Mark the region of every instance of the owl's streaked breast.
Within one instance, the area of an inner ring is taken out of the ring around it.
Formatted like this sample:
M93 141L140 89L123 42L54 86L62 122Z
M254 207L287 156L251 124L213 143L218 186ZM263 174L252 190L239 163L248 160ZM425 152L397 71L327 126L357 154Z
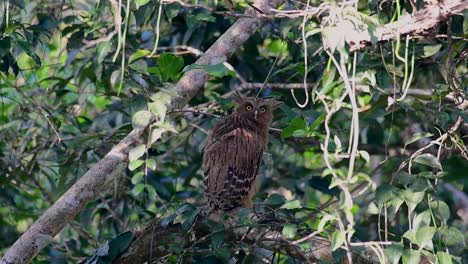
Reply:
M262 129L255 121L235 116L230 116L219 123L214 127L207 140L204 151L204 191L209 203L212 208L224 210L226 211L237 207L252 205L246 201L252 198L249 193L257 175L262 155L268 142L268 130Z

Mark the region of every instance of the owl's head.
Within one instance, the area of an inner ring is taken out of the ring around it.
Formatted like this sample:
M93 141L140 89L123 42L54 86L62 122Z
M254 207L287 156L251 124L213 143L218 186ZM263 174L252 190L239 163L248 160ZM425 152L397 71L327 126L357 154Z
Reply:
M271 124L273 116L273 111L282 103L273 99L267 99L252 97L246 97L237 92L234 93L233 100L238 104L234 111L234 114L247 118L254 120L262 125L268 126Z

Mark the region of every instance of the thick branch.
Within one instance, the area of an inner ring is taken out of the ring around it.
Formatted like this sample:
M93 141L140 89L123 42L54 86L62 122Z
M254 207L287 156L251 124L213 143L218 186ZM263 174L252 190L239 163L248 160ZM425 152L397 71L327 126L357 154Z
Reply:
M93 166L34 223L28 229L10 248L2 259L0 263L27 263L52 241L53 237L81 211L87 203L95 199L97 195L104 187L106 182L113 178L126 164L128 153L133 146L140 142L146 129L135 129L115 147L100 161ZM196 63L206 65L223 63L260 27L263 21L259 18L246 17L240 19L212 45ZM173 100L172 108L181 108L195 95L208 79L208 73L202 70L194 70L186 73L177 84L177 92L179 97ZM269 13L272 8L277 8L284 0L258 0L253 4L264 13ZM246 13L253 16L256 11L249 9Z
M381 26L376 29L376 36L378 41L386 41L396 39L400 36L409 34L414 35L425 34L442 22L447 20L447 18L455 14L461 14L464 10L468 9L468 1L462 0L447 0L443 1L430 1L436 4L429 4L423 9L412 15L407 14L401 17L398 21ZM359 44L352 47L351 50L356 50L370 44L370 40L363 40Z

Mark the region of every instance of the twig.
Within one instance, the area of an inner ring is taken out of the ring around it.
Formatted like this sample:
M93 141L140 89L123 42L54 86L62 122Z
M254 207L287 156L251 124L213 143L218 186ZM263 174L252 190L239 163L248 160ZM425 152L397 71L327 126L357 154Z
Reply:
M116 27L114 30L110 32L107 36L92 40L85 40L84 38L83 42L85 43L84 47L83 45L80 50L82 51L97 45L103 42L107 42L111 40L118 32L118 30Z

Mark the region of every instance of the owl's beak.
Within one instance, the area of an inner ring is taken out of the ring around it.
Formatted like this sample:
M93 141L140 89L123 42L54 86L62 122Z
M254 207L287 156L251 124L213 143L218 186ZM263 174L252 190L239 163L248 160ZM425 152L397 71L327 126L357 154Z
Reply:
M255 110L254 114L254 118L257 119L258 110Z

